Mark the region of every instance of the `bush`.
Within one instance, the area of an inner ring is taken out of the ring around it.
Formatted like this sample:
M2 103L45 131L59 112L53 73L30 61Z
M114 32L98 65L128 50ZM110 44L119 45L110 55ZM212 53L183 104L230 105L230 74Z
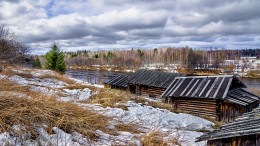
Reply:
M66 70L66 65L64 60L64 56L63 52L60 51L55 43L51 46L52 49L45 55L46 59L45 68L56 71L60 73L64 74Z
M15 63L15 64L23 62L26 58L26 53L30 52L29 51L29 48L24 44L18 41L16 36L11 32L10 32L8 28L4 26L0 26L0 63Z
M41 63L38 57L38 55L35 60L34 59L32 64L34 69L35 68L41 68Z

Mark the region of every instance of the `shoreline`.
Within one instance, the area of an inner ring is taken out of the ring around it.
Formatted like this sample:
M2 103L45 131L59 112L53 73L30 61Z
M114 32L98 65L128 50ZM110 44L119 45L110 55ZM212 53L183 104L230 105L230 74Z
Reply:
M100 71L117 72L127 73L130 72L134 72L139 69L141 68L125 68L121 67L107 66L76 66L78 67L74 66L70 66L66 69L69 70L78 70L95 71ZM260 75L259 77L245 76L239 76L240 78L255 79L260 79ZM169 70L159 69L152 69L155 70L160 70L167 71ZM234 74L226 74L229 75L236 75ZM169 72L171 72L170 70Z

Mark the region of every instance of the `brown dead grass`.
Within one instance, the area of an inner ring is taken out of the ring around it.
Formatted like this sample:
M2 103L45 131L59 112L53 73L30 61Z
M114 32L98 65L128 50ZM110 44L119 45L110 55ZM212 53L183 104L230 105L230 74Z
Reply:
M197 70L182 68L179 69L177 69L177 73L178 72L182 74L195 75L205 76L212 75L218 75L220 74L220 70Z
M57 73L53 74L48 74L47 76L47 74L40 77L41 79L45 78L49 78L58 80L66 83L70 85L72 84L76 84L77 83L69 78L67 77L69 76L59 74Z
M181 144L179 143L177 138L170 140L164 140L164 136L165 138L167 134L166 133L162 133L157 131L154 131L145 135L144 136L142 141L142 145L145 146L163 146L174 145L181 146Z
M135 96L130 99L134 101L137 103L141 103L145 105L151 106L155 108L166 109L172 111L173 111L171 104L169 104L161 102L156 102L147 100L142 97L138 96Z
M137 102L135 103L140 103L157 108L166 109L172 111L172 108L170 104L168 104L161 102L155 102L147 100L142 97L138 96L136 96L126 91L118 90L114 89L102 88L98 88L92 87L91 91L98 91L98 94L92 96L89 101L83 101L85 102L93 104L100 104L104 107L108 107L119 108L126 110L127 110L127 106L120 104L117 103L126 103L126 102L131 100ZM90 87L84 86L82 88L84 87L88 88Z
M14 92L13 91L17 92L28 93L30 88L29 86L24 86L18 85L10 81L3 79L5 80L0 80L1 84L0 82L0 91L10 91Z
M0 118L1 116L0 125L0 131L3 132L12 130L12 125L18 125L22 126L27 133L28 131L37 137L37 128L45 125L49 125L47 130L50 134L52 127L57 127L62 129L67 132L71 132L76 131L80 133L93 140L94 140L98 137L94 132L99 129L103 131L108 131L107 127L108 123L107 117L97 114L89 110L83 109L79 107L74 104L68 103L62 103L57 101L52 98L45 97L31 98L19 98L8 96L0 96Z
M6 69L1 73L9 77L12 76L16 75L20 76L24 78L32 78L33 77L31 73L27 72L19 72L12 70L15 68L12 69L8 68Z
M63 88L60 89L71 89L69 90L78 89L83 89L87 88L95 92L96 90L97 92L98 88L93 86L84 85L76 83L72 84L70 84L66 86Z
M44 95L43 93L29 91L29 86L21 86L7 80L1 80L0 90L2 93L9 92L21 93L27 95L27 97L16 97L11 94L1 94L0 99L0 132L12 131L12 125L18 125L22 126L25 133L29 132L35 137L37 137L37 128L42 127L44 125L48 125L47 132L51 133L53 127L57 127L62 129L67 132L77 131L78 132L93 140L94 140L99 136L94 132L98 129L110 134L112 130L107 128L108 124L109 118L93 112L90 110L84 109L72 103L67 103L56 101L53 97Z
M98 93L92 96L87 102L87 103L96 104L100 104L104 107L108 107L119 108L127 109L127 107L123 105L117 104L118 103L123 103L129 100L132 95L129 93L128 92L114 89L102 88L96 88L96 91L98 91Z
M119 131L126 131L133 134L138 134L142 132L138 129L138 125L133 124L129 124L119 123L115 125L115 128Z

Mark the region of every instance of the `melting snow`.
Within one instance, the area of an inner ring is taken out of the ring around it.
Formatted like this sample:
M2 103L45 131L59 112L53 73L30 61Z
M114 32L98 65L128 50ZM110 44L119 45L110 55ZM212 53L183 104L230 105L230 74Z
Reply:
M153 131L167 132L169 135L164 138L169 139L173 138L178 137L182 145L193 146L201 145L205 145L205 142L195 143L195 138L202 135L202 132L195 132L201 130L211 130L212 123L206 120L192 115L186 114L181 114L183 113L178 114L162 109L154 108L150 106L142 105L133 102L129 102L125 105L129 106L127 111L119 108L112 108L108 107L104 108L97 105L93 105L79 104L82 106L89 107L98 112L109 117L113 118L117 121L121 121L126 124L133 123L139 125L144 130L148 132Z
M171 139L177 137L181 144L189 146L206 145L206 142L195 143L195 138L203 134L202 132L196 132L200 130L211 130L211 126L213 123L201 118L187 114L177 114L164 109L160 109L145 105L143 105L130 101L124 105L128 106L128 110L124 110L119 108L109 108L111 107L104 108L99 105L77 103L77 101L87 100L91 95L96 94L86 87L85 89L65 89L58 91L61 93L59 99L61 101L74 101L80 106L93 109L95 111L114 119L111 123L112 128L118 121L120 121L126 124L133 123L137 125L145 132L150 132L156 130L167 134L166 139ZM40 136L40 144L45 145L111 145L115 144L122 145L141 145L140 140L140 136L143 134L132 134L128 132L120 132L118 136L111 135L98 130L95 132L100 136L97 142L94 142L87 139L82 135L76 132L67 133L57 127L53 127L54 134L49 135L43 128L39 128L38 132ZM57 89L65 87L68 84L55 79L47 78L39 78L46 74L52 74L52 71L44 70L33 70L31 73L34 78L23 78L17 75L9 77L0 74L0 79L7 79L15 82L21 85L27 85L31 86L30 90L35 91L40 91L47 94L57 94L58 90ZM9 133L5 132L0 135L0 145L39 145L35 140L24 140ZM71 78L76 82L80 84L93 86L103 88L103 85L95 85L75 79Z
M72 89L74 90L67 89L63 89L63 94L64 94L61 98L60 96L60 101L81 101L89 99L90 96L93 95L91 90L87 88L83 89ZM95 92L94 94L96 94Z

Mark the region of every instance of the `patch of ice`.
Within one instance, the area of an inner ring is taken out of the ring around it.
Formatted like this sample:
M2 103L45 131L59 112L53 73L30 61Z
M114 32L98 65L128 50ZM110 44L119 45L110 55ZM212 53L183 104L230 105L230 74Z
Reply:
M86 88L84 89L72 89L74 90L67 89L63 89L63 94L65 94L61 97L60 98L61 101L71 101L75 100L77 101L81 101L89 99L89 98L92 94L92 91L90 89Z
M138 134L132 134L128 132L120 132L118 136L114 136L103 132L101 130L97 130L96 133L100 136L96 144L94 145L105 145L109 146L116 145L132 145L141 146L141 144L140 140L137 139L137 137L140 137L140 134L136 135Z
M0 74L0 79L4 79L8 77L7 76Z
M30 71L34 78L35 77L41 77L45 75L48 75L55 74L55 72L50 70L32 70Z
M21 85L34 85L47 87L52 88L61 88L66 86L68 84L61 81L54 79L46 78L42 79L38 78L30 78L26 79L21 77L17 75L16 75L9 77L9 80L17 83Z
M33 85L30 87L30 91L42 92L42 93L50 95L54 95L58 92L52 89L50 89L46 87L36 86Z

